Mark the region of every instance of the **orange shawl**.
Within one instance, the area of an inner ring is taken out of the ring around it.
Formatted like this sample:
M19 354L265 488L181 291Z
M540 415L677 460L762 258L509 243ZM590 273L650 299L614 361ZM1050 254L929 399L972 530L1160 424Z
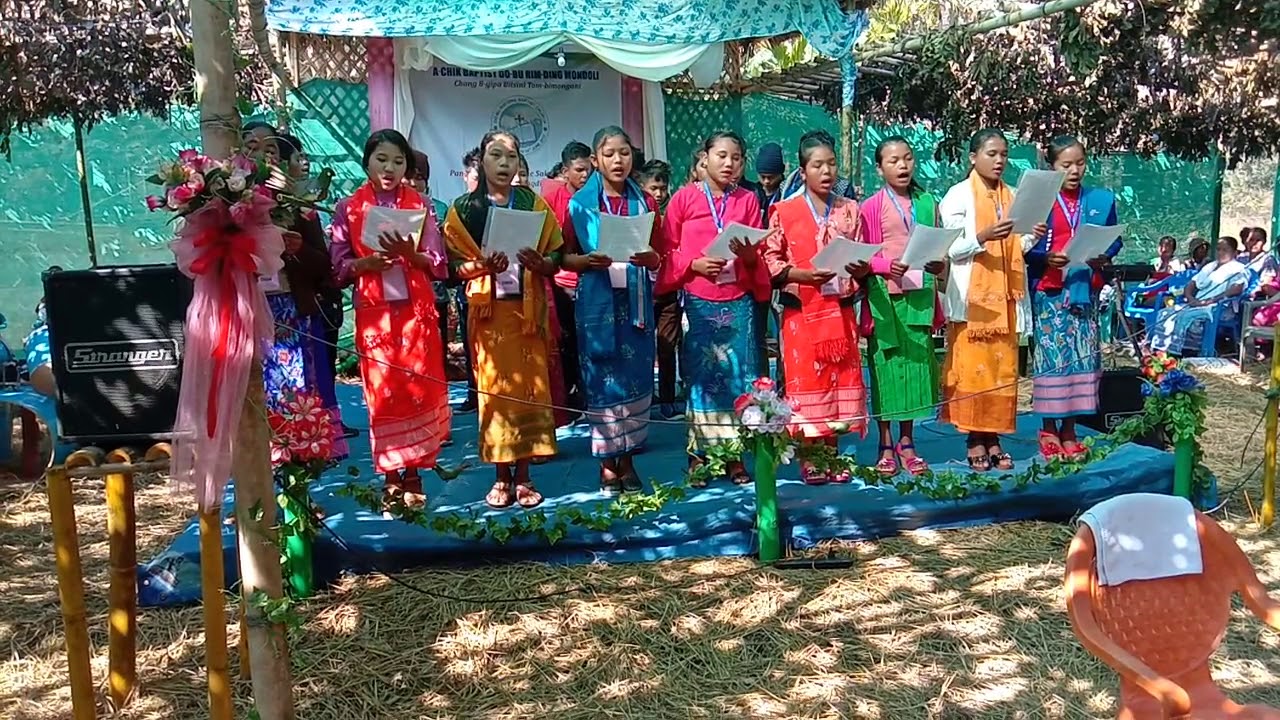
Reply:
M1022 298L1025 290L1025 269L1020 235L1012 232L1000 241L985 243L982 251L974 258L967 302L967 332L975 339L1004 335L1015 331L1016 317L1013 303ZM994 190L988 188L975 170L969 177L975 210L974 223L975 231L979 231L1000 221L1012 205L1013 196L1008 187L1001 181Z

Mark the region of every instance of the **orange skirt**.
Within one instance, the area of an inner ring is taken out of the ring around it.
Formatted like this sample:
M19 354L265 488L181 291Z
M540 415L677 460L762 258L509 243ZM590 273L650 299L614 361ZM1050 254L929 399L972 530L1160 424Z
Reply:
M976 339L969 336L966 323L949 323L947 330L947 350L944 363L943 405L940 418L963 432L1013 433L1016 425L1018 368L1018 335L1014 333Z
M862 436L866 430L866 397L861 358L857 343L857 323L852 307L845 307L842 312L847 331L853 339L849 353L840 363L824 364L817 360L814 345L804 334L805 324L800 310L789 308L783 309L781 333L785 382L785 397L795 405L791 430L809 438L830 437L838 434L832 424L847 425L849 431Z

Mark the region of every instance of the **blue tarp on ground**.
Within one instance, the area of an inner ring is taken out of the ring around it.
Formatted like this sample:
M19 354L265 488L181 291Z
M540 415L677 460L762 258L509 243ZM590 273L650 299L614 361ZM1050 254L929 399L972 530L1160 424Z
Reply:
M349 499L333 495L351 481L375 483L366 435L352 441L351 459L325 474L313 487L313 497L324 508L331 533L321 530L315 549L317 580L328 581L344 571L394 571L417 566L529 560L562 563L649 561L682 557L742 555L754 553L754 491L721 481L666 506L660 514L617 525L604 534L573 526L565 539L551 547L534 538L517 538L505 544L446 536L365 511ZM1130 444L1074 476L958 501L936 501L860 484L809 487L800 482L796 465L784 466L779 473L778 504L783 539L800 548L829 538L870 539L921 528L948 528L1031 519L1062 521L1109 497L1130 492L1170 492L1173 473L1173 454ZM560 457L533 470L533 480L546 497L545 510L606 502L598 492L598 465L589 455L589 440L582 425L561 430ZM446 512L474 508L486 512L483 498L493 481L493 470L477 461L475 413L454 418L454 445L443 452L441 463L453 467L468 459L473 466L446 484L433 473L423 475L432 510ZM146 607L198 602L200 591L198 529L193 522L157 559L139 568L140 602ZM635 461L643 477L671 483L684 476L685 424L652 425L649 449ZM964 469L964 440L948 426L925 423L917 429L916 442L920 453L939 468ZM1003 441L1022 471L1037 452L1038 417L1020 415L1017 433ZM358 386L339 387L345 420L354 427L368 427ZM235 537L232 525L223 525L228 587L236 581ZM875 462L875 434L862 441L847 437L843 450L855 449L862 463ZM358 480L347 473L349 465L362 471ZM229 488L224 512L233 506ZM522 510L488 511L501 516Z

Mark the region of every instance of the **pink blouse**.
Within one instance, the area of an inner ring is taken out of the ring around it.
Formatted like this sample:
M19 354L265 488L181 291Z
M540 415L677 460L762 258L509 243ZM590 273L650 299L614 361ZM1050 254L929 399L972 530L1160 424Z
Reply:
M657 295L683 289L697 297L713 301L733 301L750 294L758 301L766 301L771 294L768 270L764 262L758 261L752 273L738 266L734 282L718 284L694 273L691 268L693 262L702 257L720 232L701 183L691 183L681 188L669 199L664 222L664 247L658 249L663 259L656 290ZM727 196L722 219L723 227L735 222L753 228L762 228L761 212L756 194L736 186ZM734 266L741 265L735 259Z
M338 287L346 287L355 282L355 276L351 268L357 259L351 243L360 241L349 236L351 232L347 218L348 197L336 202L330 228L330 254ZM430 279L442 280L448 277L447 257L437 218L430 198L424 197L424 208L428 213L426 225L419 241L419 251L428 257L431 263L429 273ZM377 204L382 207L394 207L394 193L376 192Z

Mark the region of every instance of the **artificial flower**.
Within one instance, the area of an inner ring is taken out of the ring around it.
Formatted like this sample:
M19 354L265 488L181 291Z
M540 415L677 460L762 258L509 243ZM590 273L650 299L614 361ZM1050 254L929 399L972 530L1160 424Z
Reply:
M775 387L775 383L771 378L765 377L760 377L753 381L752 386L754 390L763 392L764 391L772 391Z
M150 211L154 211L166 207L166 199L161 197L152 195L146 197L146 205Z

